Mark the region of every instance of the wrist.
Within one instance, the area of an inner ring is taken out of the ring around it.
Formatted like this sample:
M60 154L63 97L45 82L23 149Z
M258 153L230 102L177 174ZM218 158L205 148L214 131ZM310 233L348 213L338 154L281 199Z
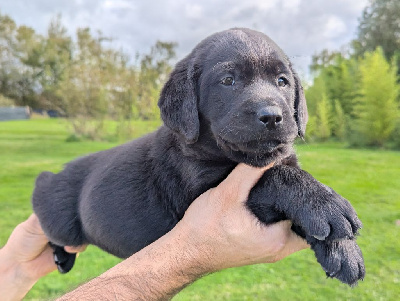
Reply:
M223 260L220 260L216 251L216 246L215 231L211 231L206 229L199 229L181 220L167 235L173 238L167 238L171 241L170 244L174 250L171 254L176 254L181 266L182 270L189 271L191 272L192 281L203 276L220 270Z
M30 273L25 273L22 265L15 260L12 255L5 246L4 248L0 249L0 272L1 278L0 285L0 289L2 300L21 300L37 281L39 279L34 279L28 276Z

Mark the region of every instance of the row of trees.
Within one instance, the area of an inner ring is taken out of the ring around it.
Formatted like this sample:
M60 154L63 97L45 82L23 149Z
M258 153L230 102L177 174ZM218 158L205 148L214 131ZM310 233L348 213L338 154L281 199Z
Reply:
M161 87L171 69L170 60L174 58L176 45L172 43L158 42L153 46L148 54L142 55L138 54L134 61L120 50L116 50L110 47L111 40L98 33L94 35L89 28L78 28L75 37L70 37L59 16L52 21L45 36L37 34L33 29L26 26L18 26L10 17L0 14L0 101L4 104L27 105L33 108L49 109L56 110L69 119L77 136L85 136L91 138L101 138L105 119L118 119L124 122L133 119L158 119L157 98Z
M335 139L348 142L353 145L364 146L386 146L400 148L400 87L399 83L400 43L400 2L396 0L371 0L369 5L364 11L358 29L358 38L351 43L350 51L331 51L325 50L313 57L313 62L310 68L314 75L314 83L305 91L311 118L308 127L308 139L320 140Z
M28 105L33 108L54 109L66 116L70 121L77 136L100 138L104 130L104 119L115 119L121 122L120 130L130 128L125 122L134 119L159 119L157 104L159 92L171 68L170 62L175 56L175 43L156 42L148 54L136 56L133 60L121 51L111 48L111 41L100 33L94 34L87 28L78 29L74 37L70 36L58 16L51 22L46 35L39 35L32 28L17 25L10 17L0 14L0 104ZM325 50L314 56L310 69L314 76L313 84L305 90L310 116L307 134L308 141L334 139L347 141L354 145L373 146L400 146L399 78L400 58L400 0L370 0L361 17L358 29L358 37L347 47L348 51L333 51Z

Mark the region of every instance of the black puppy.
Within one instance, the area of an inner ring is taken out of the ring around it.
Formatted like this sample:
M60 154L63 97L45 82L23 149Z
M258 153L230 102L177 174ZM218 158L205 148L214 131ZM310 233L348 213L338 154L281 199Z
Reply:
M153 242L175 226L193 200L206 190L219 184L240 161L255 166L264 166L273 161L277 162L276 166L267 171L250 193L247 206L261 221L267 224L286 219L293 220L293 230L307 240L327 275L352 285L364 277L365 271L361 252L355 241L355 236L362 225L354 210L346 200L299 168L292 146L296 137L304 135L308 115L303 91L300 82L287 57L277 45L264 34L247 29L232 29L207 37L185 58L177 64L161 93L159 104L164 125L156 132L112 149L89 155L68 163L63 171L57 174L43 172L37 179L33 199L33 207L45 232L53 243L61 246L70 245L93 244L117 256L125 258Z

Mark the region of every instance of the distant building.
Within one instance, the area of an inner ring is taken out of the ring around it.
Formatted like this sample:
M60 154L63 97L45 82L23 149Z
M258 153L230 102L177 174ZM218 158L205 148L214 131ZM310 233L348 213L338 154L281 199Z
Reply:
M30 117L30 109L27 105L26 107L0 107L0 121L15 120L20 120L29 119Z

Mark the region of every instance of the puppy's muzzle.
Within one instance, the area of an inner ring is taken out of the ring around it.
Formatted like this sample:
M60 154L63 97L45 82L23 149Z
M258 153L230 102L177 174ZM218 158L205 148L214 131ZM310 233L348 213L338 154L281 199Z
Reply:
M257 116L260 123L267 128L272 130L277 128L277 127L282 125L283 121L282 109L276 106L266 106L268 107L264 107L258 111Z

